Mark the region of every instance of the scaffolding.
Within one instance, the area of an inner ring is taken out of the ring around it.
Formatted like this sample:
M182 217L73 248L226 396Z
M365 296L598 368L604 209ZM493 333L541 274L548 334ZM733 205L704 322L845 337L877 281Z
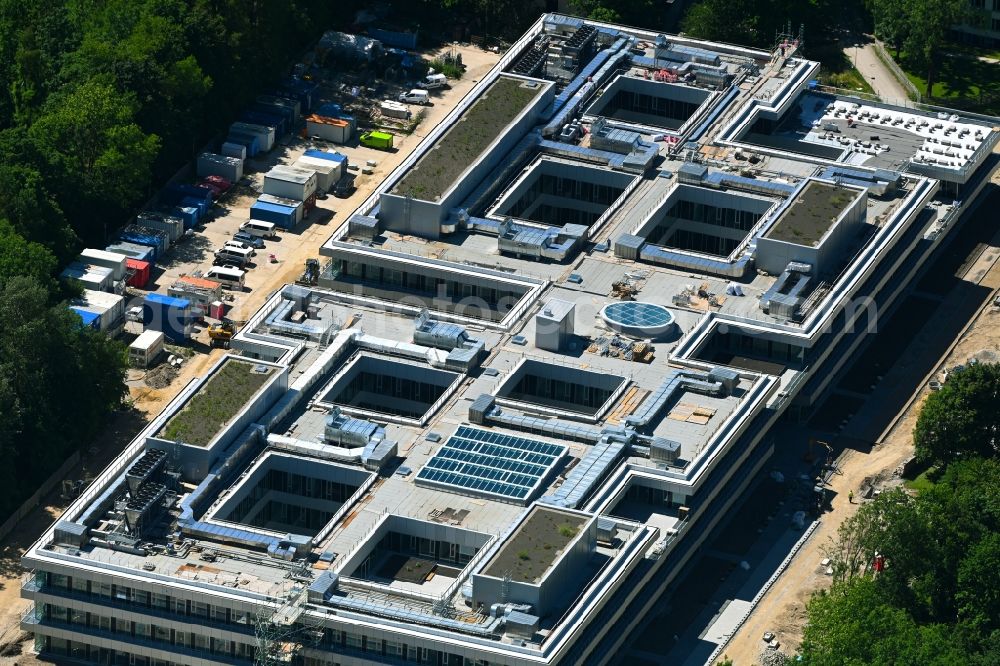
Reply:
M307 586L296 583L284 597L282 603L277 607L266 605L259 607L253 619L256 650L254 665L259 666L280 666L291 664L302 648L315 646L322 640L323 631L319 621L311 618L304 612L304 605L307 599Z

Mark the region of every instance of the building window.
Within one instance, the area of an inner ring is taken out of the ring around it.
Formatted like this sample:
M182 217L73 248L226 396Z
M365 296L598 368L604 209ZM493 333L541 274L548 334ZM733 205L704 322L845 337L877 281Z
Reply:
M362 645L362 637L363 636L347 632L345 636L345 643L346 647L356 649L361 649Z

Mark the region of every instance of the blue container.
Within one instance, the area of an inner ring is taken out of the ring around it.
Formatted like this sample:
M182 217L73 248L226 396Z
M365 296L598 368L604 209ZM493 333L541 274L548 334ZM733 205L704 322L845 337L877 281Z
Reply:
M394 47L405 49L417 49L418 32L401 32L369 27L367 31L370 37L379 41L385 46Z
M168 187L169 190L175 192L182 197L189 197L206 202L209 207L213 200L213 194L211 190L207 188L195 185L187 184L176 184Z
M156 249L157 257L161 257L169 247L169 237L163 232L135 225L131 225L123 230L119 235L120 240L135 244L148 246Z
M207 214L210 208L210 204L204 200L189 196L183 196L177 204L182 207L194 207L198 212L199 217Z
M200 210L196 207L174 207L170 213L183 219L185 230L191 229L197 226L200 216Z
M318 84L310 82L294 77L290 77L283 82L282 88L299 100L303 113L309 112L312 108L313 101Z
M166 338L176 342L184 341L189 338L191 323L193 319L191 304L189 300L176 298L154 293L145 295L143 306L143 323L145 328L162 332Z
M340 104L330 102L332 103L325 103L316 108L315 115L337 118L344 112Z
M286 126L290 128L294 126L296 118L293 110L287 107L281 105L258 101L250 105L250 110L268 114L277 115L285 120Z
M273 223L278 226L284 229L292 229L296 224L296 216L294 208L284 206L267 202L256 201L250 208L250 218Z
M252 124L258 124L274 128L276 137L284 136L287 130L286 124L283 117L266 113L262 113L252 110L246 110L241 113L240 117L240 121Z
M246 149L248 158L256 156L260 151L260 143L259 138L255 135L231 129L227 137L226 141L243 145Z
M81 318L83 326L91 328L96 330L100 330L101 320L100 314L72 306L69 308Z
M310 149L305 151L304 155L309 157L326 160L337 163L347 162L347 157L339 153L333 153L325 151Z
M149 263L151 267L155 267L157 254L156 248L145 245L137 244L130 242L123 242L107 246L106 251L122 254L128 257Z

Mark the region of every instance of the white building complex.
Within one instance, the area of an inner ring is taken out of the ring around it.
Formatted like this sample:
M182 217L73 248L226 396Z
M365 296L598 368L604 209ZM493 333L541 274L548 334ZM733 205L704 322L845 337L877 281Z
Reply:
M812 86L819 64L796 57L793 43L771 53L644 32L551 14L543 16L324 246L318 285L288 285L270 298L233 340L231 353L179 395L25 554L25 594L35 605L22 621L40 653L99 664L493 665L598 664L609 662L780 445L768 433L778 419L803 419L863 343L875 314L887 312L988 180L997 133L985 120L885 106L821 92Z

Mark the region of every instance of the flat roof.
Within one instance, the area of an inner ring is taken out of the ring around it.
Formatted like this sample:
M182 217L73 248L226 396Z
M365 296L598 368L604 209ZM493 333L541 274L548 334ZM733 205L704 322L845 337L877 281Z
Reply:
M796 195L796 199L789 205L764 236L769 238L807 246L816 246L850 203L861 194L855 190L811 179Z
M435 202L448 190L455 180L497 137L502 129L509 125L524 109L527 105L545 89L539 82L534 82L533 88L526 85L529 81L507 77L499 77L462 116L461 120L448 131L431 150L424 154L392 191L396 194Z

